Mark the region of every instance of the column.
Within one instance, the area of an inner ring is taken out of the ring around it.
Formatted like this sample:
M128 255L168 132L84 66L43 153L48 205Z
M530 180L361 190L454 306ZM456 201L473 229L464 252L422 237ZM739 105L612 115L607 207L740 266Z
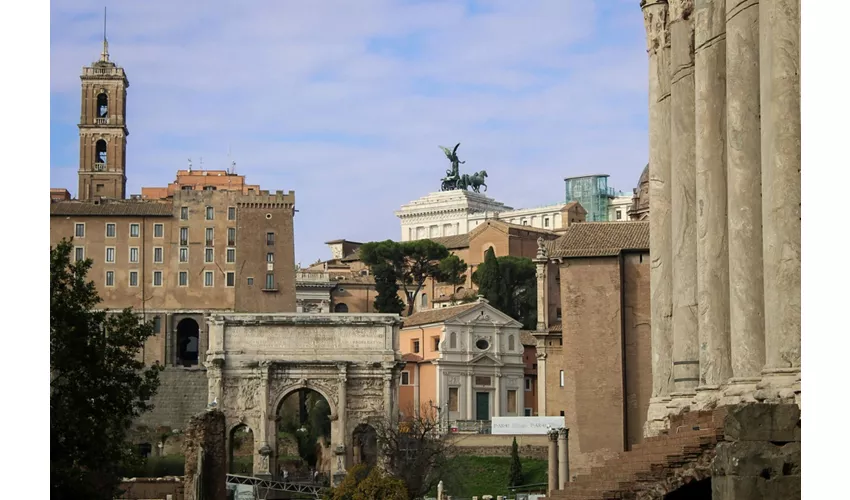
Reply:
M801 172L800 83L800 0L774 0L761 2L759 19L760 57L761 145L765 331L765 364L762 381L756 399L771 399L794 400L799 387L801 336Z
M548 433L548 485L547 492L551 492L558 489L558 465L557 444L558 434L557 430L550 430Z
M546 360L547 354L545 351L545 338L541 341L538 337L537 342L537 348L538 350L536 356L538 362L537 375L538 416L546 416L546 392L547 388L546 381Z
M338 372L338 396L337 419L340 438L341 442L336 444L340 444L344 445L349 440L347 429L347 366L345 363L337 364Z
M473 373L470 369L467 373L466 391L467 401L466 408L467 420L474 420L473 395Z
M725 0L704 0L695 3L694 20L695 29L694 70L695 94L695 120L696 140L695 145L697 228L697 279L700 384L697 388L697 409L714 407L720 395L720 386L732 377L730 353L727 215L726 140L726 59Z
M494 387L495 391L494 398L494 411L492 416L501 416L501 393L502 395L501 386L501 374L500 369L496 366L494 377Z
M647 50L649 58L649 158L650 221L650 264L652 381L653 387L645 429L646 436L657 435L665 426L665 418L672 388L672 257L670 132L670 44L667 0L647 0L642 8L647 36Z
M392 410L392 380L393 374L390 370L385 368L383 374L383 386L384 406L385 414L389 421L393 421L395 416Z
M258 398L259 404L259 418L257 424L257 435L255 443L255 447L258 451L255 455L255 467L254 472L257 477L265 477L271 474L270 454L269 439L269 420L268 416L269 396L269 384L270 364L267 362L261 362L257 372L260 382Z
M565 489L567 484L570 480L569 471L568 436L569 428L560 428L558 431L558 469L559 489Z
M414 389L413 387L414 394L414 414L418 416L420 413L420 408L421 404L420 399L420 367L418 363L414 363Z
M759 42L759 0L726 0L726 21L727 41L726 62L727 70L726 93L727 115L727 177L730 298L729 302L732 378L723 396L731 403L750 401L765 361L764 342L764 292L762 238L760 101Z
M693 57L694 39L693 22L687 0L670 0L669 5L671 48L671 186L672 268L672 316L673 338L672 361L673 390L671 405L675 411L690 406L699 378L698 322L697 317L697 270L695 188L695 113L694 62Z
M537 321L536 330L540 332L548 332L548 321L547 272L547 267L548 259L546 254L545 241L542 237L537 239L538 248L536 258L534 261L536 266L537 292Z

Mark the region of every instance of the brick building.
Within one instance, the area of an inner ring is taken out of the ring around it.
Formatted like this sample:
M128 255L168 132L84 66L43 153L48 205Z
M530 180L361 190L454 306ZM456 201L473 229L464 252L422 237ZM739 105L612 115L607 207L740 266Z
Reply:
M203 357L207 343L205 315L211 311L268 312L295 311L295 287L293 222L295 198L293 191L271 193L245 183L245 177L226 171L178 171L175 181L166 187L142 188L143 195L126 198L126 143L128 132L125 118L128 81L124 70L110 61L105 45L100 60L83 69L78 199L71 199L66 189L51 189L50 220L51 247L63 239L73 239L73 260L89 258L94 262L88 276L95 284L104 309L131 308L153 322L155 335L148 340L141 354L146 363L158 363L166 367L154 411L141 417L142 424L182 428L187 417L205 408L207 396Z
M626 451L642 441L651 389L649 302L649 227L647 222L601 222L577 224L571 227L559 239L545 243L546 253L538 259L538 279L547 284L539 290L538 321L537 342L539 396L538 407L540 415L563 416L570 431L570 463L573 471L582 472L619 452ZM553 289L558 294L557 305L563 313L554 319L542 309L551 302Z

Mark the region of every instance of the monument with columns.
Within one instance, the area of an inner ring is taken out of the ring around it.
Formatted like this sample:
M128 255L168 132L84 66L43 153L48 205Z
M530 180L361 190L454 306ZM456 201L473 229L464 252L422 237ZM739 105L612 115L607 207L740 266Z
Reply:
M645 432L654 436L664 429L671 414L744 402L800 403L801 222L800 77L800 13L799 0L642 0L649 59L649 104L651 283L652 393Z

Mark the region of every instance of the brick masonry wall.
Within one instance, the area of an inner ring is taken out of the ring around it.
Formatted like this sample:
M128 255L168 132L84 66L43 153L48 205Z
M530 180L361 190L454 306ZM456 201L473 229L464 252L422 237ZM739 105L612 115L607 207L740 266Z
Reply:
M152 400L154 407L152 411L144 413L136 422L136 426L145 426L150 428L161 427L169 427L173 429L185 429L190 417L205 409L207 405L208 385L205 370L170 367L159 373L161 383L158 391Z
M135 478L121 483L120 488L124 491L118 498L122 499L169 500L184 500L184 485L181 478L173 477L175 478Z
M500 457L510 457L514 435L495 435L461 434L454 436L454 444L456 452L460 455L471 456ZM516 436L519 455L524 458L546 460L548 451L547 435L532 435L530 436Z

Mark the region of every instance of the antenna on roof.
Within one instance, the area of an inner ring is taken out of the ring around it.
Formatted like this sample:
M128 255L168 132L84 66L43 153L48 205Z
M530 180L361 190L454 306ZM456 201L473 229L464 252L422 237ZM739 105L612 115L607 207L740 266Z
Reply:
M192 160L190 157L188 160L188 171L191 172L192 172Z
M109 60L108 47L106 32L106 7L104 7L104 14L103 37L103 50L101 54L101 61L106 62Z

